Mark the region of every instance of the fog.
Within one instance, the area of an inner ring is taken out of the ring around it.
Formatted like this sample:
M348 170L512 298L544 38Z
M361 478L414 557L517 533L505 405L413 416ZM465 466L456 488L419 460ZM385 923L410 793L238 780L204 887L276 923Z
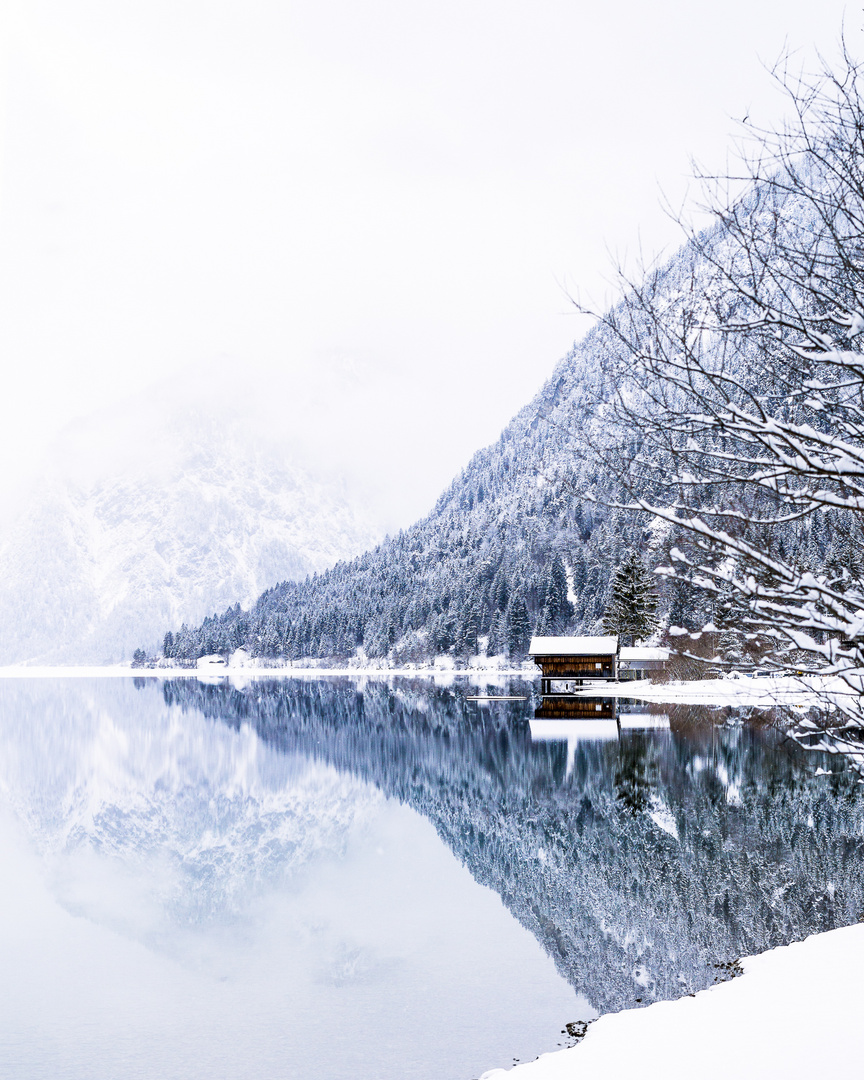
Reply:
M674 248L679 234L658 203L661 187L675 206L686 193L690 154L722 167L736 118L777 119L783 108L764 69L788 43L809 58L815 45L832 54L844 5L728 2L721 10L669 0L659 4L509 3L273 2L236 3L30 0L4 5L2 176L0 180L0 353L3 357L2 490L33 477L47 448L67 423L118 405L153 386L213 369L227 399L249 382L280 416L298 413L292 385L315 386L313 453L324 440L335 461L380 477L380 522L392 529L422 513L473 451L494 438L588 324L573 313L566 290L604 296L612 255ZM846 25L853 49L861 35L856 14Z

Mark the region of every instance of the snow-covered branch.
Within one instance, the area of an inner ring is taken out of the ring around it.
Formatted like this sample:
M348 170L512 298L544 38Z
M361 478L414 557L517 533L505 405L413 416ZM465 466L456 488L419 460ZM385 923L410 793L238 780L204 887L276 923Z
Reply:
M671 524L675 535L688 537L686 552L679 546L661 573L713 596L725 614L726 631L809 653L812 667L845 675L858 686L864 663L864 442L864 103L861 70L845 48L838 71L824 67L813 76L777 76L791 100L793 121L779 131L761 131L744 150L741 176L702 177L716 225L702 232L689 231L683 258L632 280L621 274L623 302L599 318L611 345L604 359L606 377L614 390L601 415L610 433L600 454L621 495L615 505L645 511ZM806 549L796 540L804 526L825 536ZM744 178L750 182L742 197L728 197Z

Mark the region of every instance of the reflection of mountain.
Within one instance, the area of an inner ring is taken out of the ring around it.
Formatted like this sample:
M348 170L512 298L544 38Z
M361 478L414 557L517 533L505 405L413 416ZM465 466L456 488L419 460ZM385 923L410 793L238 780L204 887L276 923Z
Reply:
M694 728L686 708L672 715L672 731L622 731L620 740L579 742L568 772L566 743L531 743L527 727L532 705L475 707L454 692L402 681L358 687L347 681L256 683L246 691L179 681L164 685L165 700L233 724L252 723L263 738L291 753L306 754L367 780L425 814L478 881L495 889L516 917L538 937L570 983L605 1012L709 986L718 973L713 965L856 920L864 910L864 803L857 786L843 775L815 777L816 762L781 747L773 734L741 728Z
M260 883L277 879L322 852L341 853L351 830L374 814L384 799L372 786L324 763L274 752L249 727L234 731L224 725L157 707L152 696L137 694L128 680L69 680L60 695L53 681L5 682L0 697L0 731L4 753L0 757L0 795L24 820L44 853L86 854L91 848L144 881L155 915L148 933L159 933L164 917L182 925L217 918L242 908Z

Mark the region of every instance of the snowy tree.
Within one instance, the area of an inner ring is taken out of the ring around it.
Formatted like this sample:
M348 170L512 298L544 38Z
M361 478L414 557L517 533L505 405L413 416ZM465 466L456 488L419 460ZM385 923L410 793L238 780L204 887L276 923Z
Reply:
M479 631L480 621L476 601L469 597L464 603L457 624L455 645L458 653L466 658L479 652L477 639Z
M511 657L518 658L524 656L528 648L531 629L528 613L524 598L520 591L516 591L511 595L506 614L506 640L507 650Z
M487 652L490 656L502 654L506 651L506 615L495 612L492 616L490 624Z
M542 604L542 608L547 612L548 621L551 632L560 632L573 613L572 605L568 598L568 586L566 572L560 555L556 554L551 561L548 571Z
M539 614L535 628L535 634L539 636L545 636L554 634L555 630L554 623L548 606L544 605Z
M603 619L603 633L619 635L625 645L631 645L649 636L657 624L656 610L658 603L654 575L647 570L639 554L633 551L617 569L612 588L612 597Z
M828 512L841 522L864 512L864 111L860 69L844 45L841 65L836 72L824 64L815 75L790 75L788 66L775 73L792 106L792 122L778 130L750 130L740 173L720 179L703 177L716 226L689 234L688 245L673 274L658 268L636 281L623 279L624 301L600 320L616 343L606 370L616 394L603 419L618 435L603 455L632 508L664 518L687 543L673 546L666 573L715 597L733 595L741 611L740 632L808 651L814 662L850 676L864 669L864 588L855 559L848 570L813 565L812 552L793 546L811 517Z

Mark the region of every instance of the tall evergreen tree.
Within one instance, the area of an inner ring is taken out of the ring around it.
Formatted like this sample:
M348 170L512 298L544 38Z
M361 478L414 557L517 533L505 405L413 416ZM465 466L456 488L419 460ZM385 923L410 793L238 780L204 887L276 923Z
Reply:
M555 626L548 606L544 604L540 612L535 628L535 633L539 636L552 635L555 631Z
M520 658L526 654L528 648L531 628L527 607L521 592L516 591L511 596L506 615L506 641L508 653L514 658Z
M456 635L456 648L460 655L467 656L478 653L479 614L473 599L466 599L460 612Z
M488 656L496 656L506 651L506 633L503 625L506 621L506 617L502 614L495 612L492 616L489 629L489 635L487 649Z
M568 598L568 583L565 569L560 556L556 553L550 564L547 575L542 606L548 613L551 631L558 632L563 629L563 625L571 618L573 612L572 605Z
M625 645L632 644L649 636L657 624L656 612L658 601L653 576L646 568L639 554L633 551L617 569L612 587L612 596L603 619L603 631L608 634L617 634Z

